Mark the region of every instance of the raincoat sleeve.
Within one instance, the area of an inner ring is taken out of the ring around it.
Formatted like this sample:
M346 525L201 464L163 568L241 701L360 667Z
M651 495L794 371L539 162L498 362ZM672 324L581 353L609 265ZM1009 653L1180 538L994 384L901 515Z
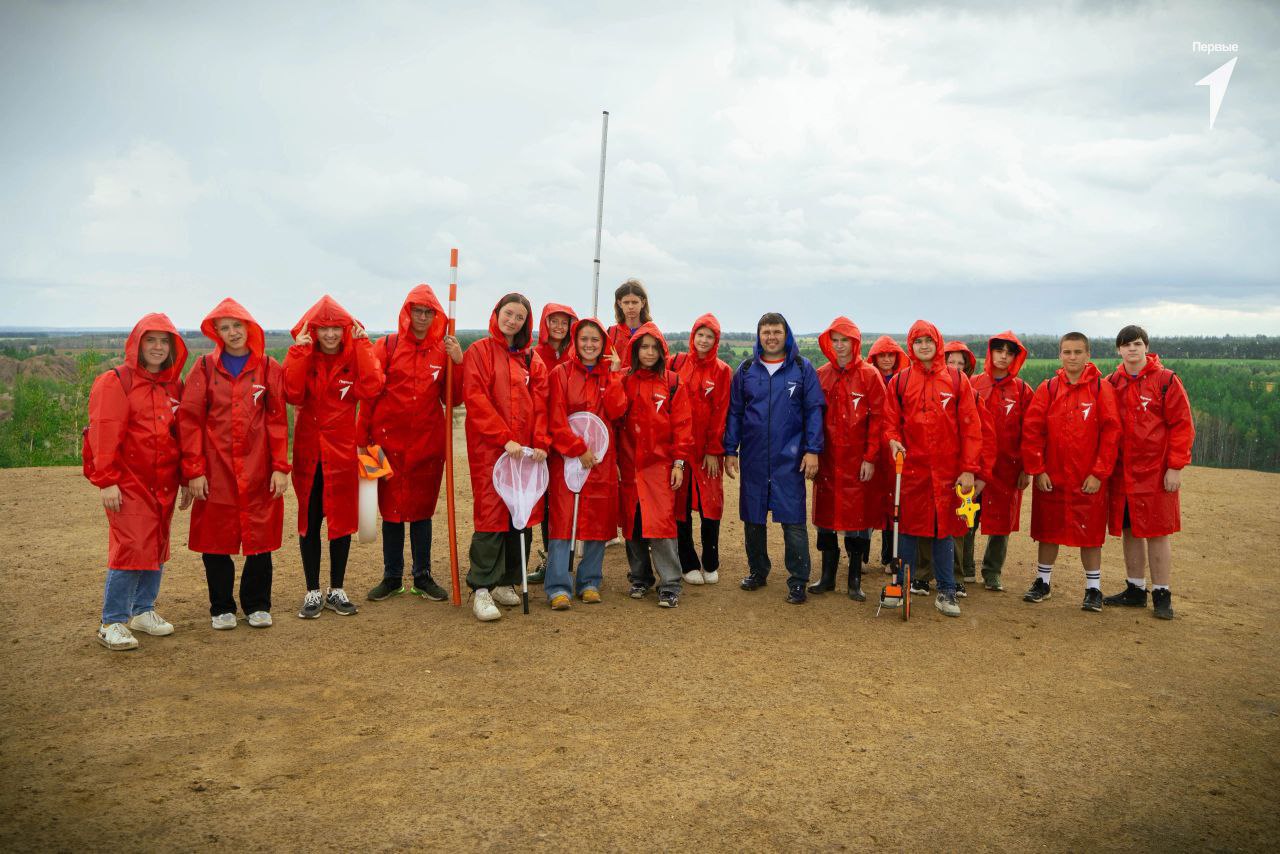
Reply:
M519 441L506 421L497 410L490 397L495 383L490 360L480 351L485 349L472 345L464 355L464 397L467 421L474 424L476 432L490 438L499 447L510 441Z
M605 393L604 402L605 415L607 420L614 421L622 418L626 413L628 406L628 401L626 391L622 381L623 371L610 371Z
M672 401L672 447L673 459L685 460L686 464L686 476L690 476L693 463L689 461L694 448L693 423L693 415L687 387L682 382L677 388Z
M114 371L107 371L95 381L90 391L88 437L92 456L93 472L89 479L94 486L103 488L119 484L125 476L117 464L126 437L129 415L129 402L120 379Z
M1168 430L1168 442L1166 462L1166 468L1180 470L1191 463L1195 432L1192 412L1185 389L1179 378L1174 374L1165 397L1164 406L1165 419Z
M1122 428L1115 390L1111 383L1104 381L1099 386L1097 405L1100 412L1098 450L1094 465L1090 473L1101 481L1106 481L1113 471L1117 457Z
M825 438L825 414L826 400L816 370L806 358L802 365L804 429L805 435L803 452L807 454L822 454Z
M356 441L358 445L364 446L372 443L374 414L381 399L381 389L379 394L362 400L358 410L356 432ZM390 370L390 366L386 364L386 338L382 337L373 346L373 356L377 360L384 379Z
M182 478L184 482L206 475L205 439L208 410L207 397L207 357L200 357L187 376L178 414L178 422L182 461Z
M738 456L739 447L745 408L744 389L744 370L740 369L735 371L730 385L731 391L727 417L723 437L723 449L725 456Z
M285 393L285 373L274 359L263 356L267 361L266 370L267 394L267 441L272 470L288 474L292 468L288 460L288 423Z
M548 384L548 423L551 436L553 450L567 457L579 457L588 450L585 442L571 430L568 420L568 396L567 392L568 374L565 370L552 371Z
M985 471L986 425L976 402L976 395L971 386L968 377L961 374L959 399L957 407L959 420L960 440L960 471L972 473L977 477L982 477ZM992 428L992 446L994 449L994 428Z
M299 345L295 344L290 346L285 358L283 373L283 391L285 400L295 406L299 406L306 402L308 394L308 370L313 349L313 345Z
M868 407L867 430L867 436L863 456L863 461L875 464L879 462L883 440L885 417L884 413L886 399L885 384L874 377L872 382L865 383L866 390L864 401Z
M366 338L353 340L354 362L356 377L354 392L356 398L362 401L372 401L381 393L385 378L381 363L374 353L374 345Z
M1049 404L1048 381L1044 381L1036 390L1024 415L1021 448L1024 469L1027 474L1034 476L1045 472L1046 468L1045 457L1046 435Z
M901 409L897 393L898 384L903 374L899 372L885 387L882 429L883 440L886 444L890 441L895 441L906 446L903 440L902 419Z
M447 361L446 366L446 372L452 376L452 405L456 407L463 404L464 398L465 352L463 363L454 364L446 351L444 357ZM389 374L389 366L384 365L384 372ZM443 390L441 404L444 405Z
M712 456L720 456L724 454L723 439L730 401L731 385L723 376L718 378L711 397L705 441L705 454ZM728 369L722 372L728 374Z
M545 362L535 354L529 364L530 380L529 384L533 408L533 448L548 451L551 447L551 438L548 423L548 371Z

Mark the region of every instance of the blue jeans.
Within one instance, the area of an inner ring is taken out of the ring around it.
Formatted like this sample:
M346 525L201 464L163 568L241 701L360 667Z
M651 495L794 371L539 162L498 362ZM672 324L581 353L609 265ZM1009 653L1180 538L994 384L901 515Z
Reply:
M938 591L955 593L954 561L954 542L952 537L943 535L933 539L932 555L933 571ZM917 565L917 537L909 535L899 534L899 549L903 562L914 569Z
M602 567L606 543L602 541L581 541L583 548L583 556L576 568L576 592L569 572L570 540L552 539L549 543L549 550L544 581L544 587L548 602L556 595L580 596L587 589L599 590L602 582Z
M124 570L108 569L105 585L102 624L122 623L127 624L133 616L152 610L159 591L164 566L157 570Z

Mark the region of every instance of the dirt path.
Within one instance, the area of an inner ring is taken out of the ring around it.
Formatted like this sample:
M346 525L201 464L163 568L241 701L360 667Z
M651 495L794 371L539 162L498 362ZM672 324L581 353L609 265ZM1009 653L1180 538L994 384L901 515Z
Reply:
M0 849L366 849L449 848L627 849L1276 850L1280 843L1275 794L1280 782L1279 582L1280 476L1199 468L1186 473L1185 532L1175 541L1175 622L1117 609L1089 616L1078 610L1083 578L1073 555L1055 573L1055 598L1038 607L1019 601L1031 577L1032 546L1024 534L1012 541L1004 595L973 591L959 620L946 620L921 600L910 624L833 594L799 608L784 605L780 538L774 533L774 581L753 595L735 588L745 570L739 523L725 522L723 584L689 589L674 613L626 598L622 550L606 553L604 605L554 614L539 600L531 615L480 626L467 611L405 597L367 604L362 594L380 576L380 546L355 546L347 586L362 608L355 618L294 619L303 588L297 548L289 542L276 557L274 629L213 632L199 558L185 550L186 516L175 521L175 549L158 606L178 631L129 653L107 653L94 641L107 534L93 490L74 469L1 470L0 673ZM1124 578L1118 548L1107 546L1103 586L1112 593ZM448 577L442 509L434 552L437 577ZM461 510L463 549L469 533L470 505Z

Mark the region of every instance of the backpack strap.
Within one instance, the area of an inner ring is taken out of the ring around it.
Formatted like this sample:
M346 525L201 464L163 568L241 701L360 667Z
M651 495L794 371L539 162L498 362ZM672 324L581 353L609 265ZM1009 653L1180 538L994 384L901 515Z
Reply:
M387 369L389 367L398 342L398 333L393 332L386 336L385 342L385 347L387 363Z

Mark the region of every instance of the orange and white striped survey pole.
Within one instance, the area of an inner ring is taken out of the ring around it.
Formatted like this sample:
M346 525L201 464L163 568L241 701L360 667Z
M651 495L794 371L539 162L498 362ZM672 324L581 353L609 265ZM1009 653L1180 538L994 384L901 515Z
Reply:
M447 512L451 578L452 586L451 601L454 606L462 606L460 584L454 488L453 415L453 374L454 364L452 358L446 358L446 448ZM456 307L459 252L457 248L451 248L450 253L451 276L448 299L448 322L447 331L450 336L456 335Z

